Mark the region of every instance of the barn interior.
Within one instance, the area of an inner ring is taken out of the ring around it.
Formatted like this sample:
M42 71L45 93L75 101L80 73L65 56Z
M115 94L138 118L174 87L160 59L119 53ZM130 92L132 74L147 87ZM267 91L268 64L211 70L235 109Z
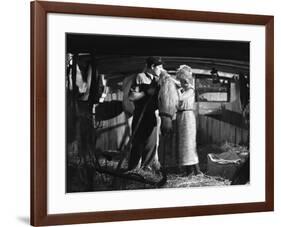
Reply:
M249 120L250 42L241 41L203 40L170 38L80 34L66 34L66 55L77 56L76 61L92 65L92 79L83 78L89 88L89 93L86 100L67 91L67 185L66 192L153 188L157 186L146 183L143 177L137 180L124 177L115 173L123 167L119 160L125 159L128 152L128 135L126 117L122 102L124 97L123 86L124 79L144 70L145 60L148 56L160 56L168 73L174 75L177 68L184 64L191 66L195 75L196 101L197 147L200 162L200 166L205 175L201 178L187 179L182 176L181 168L177 164L175 156L176 144L175 134L166 139L160 137L158 152L159 160L167 175L168 179L162 187L184 187L230 185L241 166L249 159ZM70 71L71 67L66 67L66 81L69 81L69 74L73 74L75 70ZM214 162L217 154L224 154L217 159L225 158L224 162ZM96 171L101 166L112 170L107 172ZM88 117L82 117L81 113L87 113ZM79 104L79 99L87 105ZM249 170L248 166L242 175ZM72 61L72 65L79 64ZM78 100L78 104L74 102Z

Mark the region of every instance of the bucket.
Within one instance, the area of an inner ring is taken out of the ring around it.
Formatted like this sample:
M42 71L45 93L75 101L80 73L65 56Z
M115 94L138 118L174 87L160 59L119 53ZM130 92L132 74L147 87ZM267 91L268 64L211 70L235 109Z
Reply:
M220 154L209 153L207 156L207 174L211 176L217 176L225 178L231 180L233 177L238 168L240 167L243 162L243 160L238 156L236 152L232 151L227 151L229 152L224 152Z

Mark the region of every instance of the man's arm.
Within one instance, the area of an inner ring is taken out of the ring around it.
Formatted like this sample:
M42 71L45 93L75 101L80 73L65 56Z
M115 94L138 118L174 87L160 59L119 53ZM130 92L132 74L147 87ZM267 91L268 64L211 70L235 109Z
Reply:
M143 76L142 74L138 74L135 79L135 81L134 81L130 90L129 95L128 97L130 101L136 101L141 99L146 96L145 92L140 90L140 86L143 82Z
M155 94L156 90L156 88L155 87L152 87L148 88L145 92L143 91L137 91L131 90L129 94L129 100L132 101L136 101L141 99L146 96L153 96Z
M136 101L141 99L146 96L145 95L145 94L142 90L141 92L133 91L131 90L129 94L129 100L132 101Z

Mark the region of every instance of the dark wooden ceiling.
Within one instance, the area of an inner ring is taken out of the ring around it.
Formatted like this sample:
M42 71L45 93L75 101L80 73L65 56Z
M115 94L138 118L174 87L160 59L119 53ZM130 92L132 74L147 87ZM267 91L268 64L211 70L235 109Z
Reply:
M77 34L66 34L66 47L68 53L91 53L95 58L95 65L97 66L99 73L105 74L111 78L116 77L120 79L136 72L141 72L144 68L146 56L161 56L164 63L164 68L168 70L175 70L180 64L187 64L193 68L209 70L215 68L219 71L238 74L239 73L249 74L250 42L225 41L219 40L199 40L189 39L167 38L143 37L103 35Z
M208 40L169 38L124 36L108 35L73 34L66 34L67 48L67 52L91 52L97 55L121 55L146 56L150 55L163 56L191 57L206 58L225 59L243 61L249 62L249 42L245 42L216 40Z

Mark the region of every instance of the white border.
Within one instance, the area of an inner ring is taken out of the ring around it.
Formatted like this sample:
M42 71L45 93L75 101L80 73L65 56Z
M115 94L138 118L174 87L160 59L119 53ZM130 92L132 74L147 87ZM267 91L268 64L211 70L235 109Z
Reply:
M185 206L238 203L265 201L265 72L265 30L264 26L193 22L125 18L55 14L48 14L48 66L48 158L48 214L115 210ZM212 187L181 189L163 189L104 192L80 193L65 194L65 90L65 32L105 34L114 34L140 36L150 36L230 40L243 40L251 42L251 59L250 63L251 85L251 129L250 133L251 161L251 184L246 186Z

